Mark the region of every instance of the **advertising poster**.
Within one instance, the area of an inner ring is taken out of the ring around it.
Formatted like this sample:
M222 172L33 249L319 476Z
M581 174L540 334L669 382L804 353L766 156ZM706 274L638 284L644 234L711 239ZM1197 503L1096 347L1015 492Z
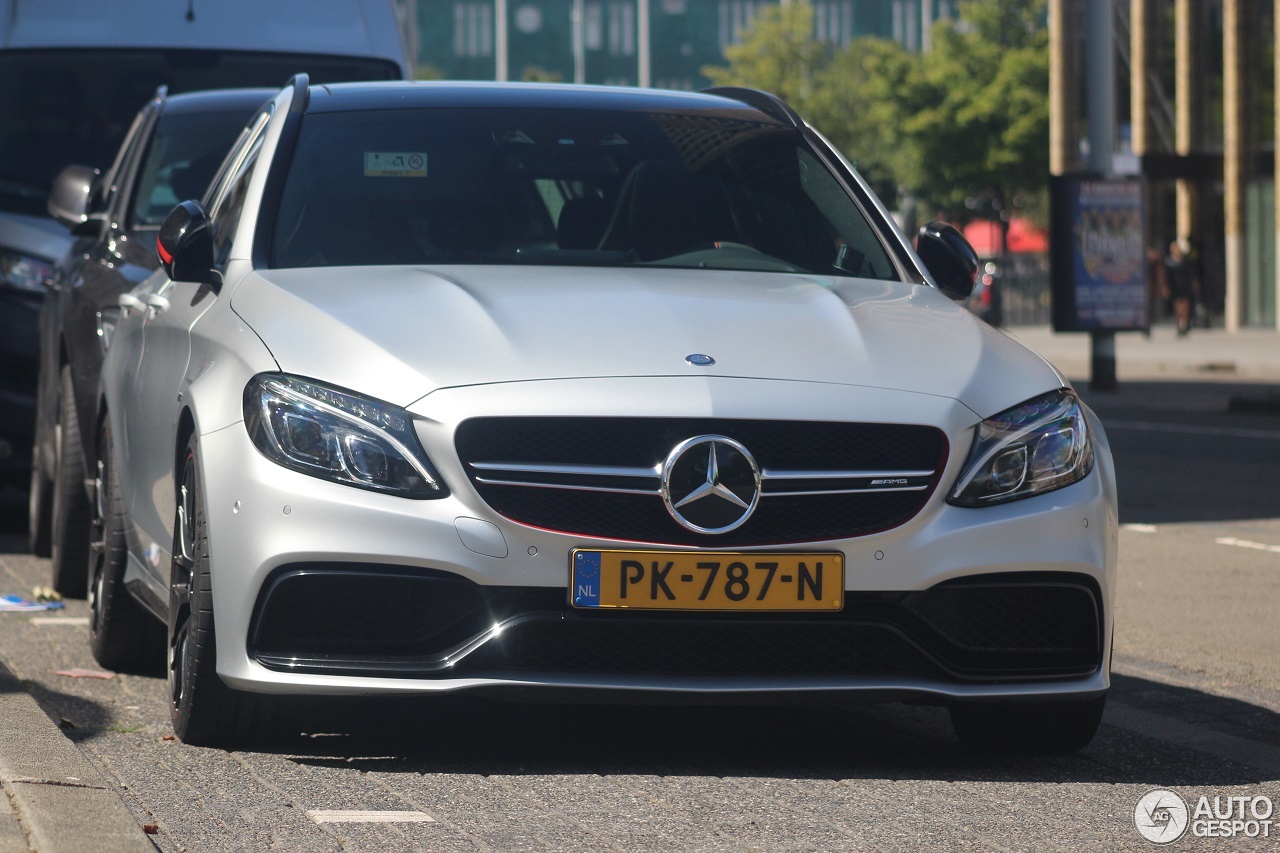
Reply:
M1134 179L1108 180L1083 176L1067 176L1052 179L1051 280L1055 331L1125 330L1147 329L1149 322L1142 181Z

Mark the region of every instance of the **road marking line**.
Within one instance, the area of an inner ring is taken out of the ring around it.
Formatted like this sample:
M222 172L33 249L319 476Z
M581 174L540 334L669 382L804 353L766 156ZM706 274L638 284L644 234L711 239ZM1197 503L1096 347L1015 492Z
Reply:
M1261 543L1229 537L1220 537L1214 540L1217 544L1275 553L1280 553L1280 546Z
M390 823L413 822L435 822L434 818L420 811L355 810L307 810L306 815L318 824L327 823Z
M1109 431L1113 429L1122 430L1178 433L1193 435L1203 435L1272 440L1280 440L1280 432L1276 431L1221 427L1211 427L1188 425L1182 425L1153 422L1114 420L1104 420L1104 428Z
M1140 533L1157 533L1157 526L1152 524L1132 523L1120 525L1122 529Z
M1280 773L1280 748L1273 745L1232 735L1206 728L1202 725L1188 723L1169 716L1139 709L1112 699L1107 704L1103 722L1158 740L1228 760L1272 774Z
M29 620L32 625L53 625L86 626L89 624L89 617L34 617Z

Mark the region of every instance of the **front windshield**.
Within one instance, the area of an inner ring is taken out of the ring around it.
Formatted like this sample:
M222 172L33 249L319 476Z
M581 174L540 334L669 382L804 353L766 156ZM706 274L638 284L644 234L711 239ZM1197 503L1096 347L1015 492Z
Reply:
M867 218L794 129L766 120L745 120L727 112L693 111L652 113L561 109L435 109L311 114L306 116L274 225L271 264L276 267L408 264L560 264L606 266L626 264L829 274L896 280L896 270Z
M399 69L387 60L290 54L203 50L115 49L64 49L0 50L0 196L0 209L40 216L46 215L46 199L54 178L63 167L72 163L107 169L136 113L153 97L159 85L167 85L170 93L202 89L265 86L277 87L298 71L309 71L313 82L395 79Z

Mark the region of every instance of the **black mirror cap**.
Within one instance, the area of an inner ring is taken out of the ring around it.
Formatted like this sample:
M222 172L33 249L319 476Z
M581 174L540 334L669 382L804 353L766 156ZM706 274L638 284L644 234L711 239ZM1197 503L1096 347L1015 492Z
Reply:
M157 239L157 254L171 280L207 284L214 284L212 237L207 213L200 202L189 200L181 203L172 210L161 226Z
M947 223L935 220L922 227L917 238L917 253L941 290L954 300L967 299L973 292L980 267L980 262L976 252L957 228Z
M90 222L89 209L90 199L99 177L99 170L83 165L68 165L62 169L56 177L51 188L47 203L47 210L54 219L69 228L75 233L83 226Z

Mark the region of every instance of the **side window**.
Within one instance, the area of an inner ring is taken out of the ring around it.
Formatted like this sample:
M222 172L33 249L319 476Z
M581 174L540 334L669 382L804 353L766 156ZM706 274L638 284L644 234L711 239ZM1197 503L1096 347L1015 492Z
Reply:
M239 223L249 185L264 140L266 127L271 117L270 109L257 115L246 129L236 147L224 163L216 180L216 186L211 197L210 216L215 266L222 267L229 256L232 242Z

